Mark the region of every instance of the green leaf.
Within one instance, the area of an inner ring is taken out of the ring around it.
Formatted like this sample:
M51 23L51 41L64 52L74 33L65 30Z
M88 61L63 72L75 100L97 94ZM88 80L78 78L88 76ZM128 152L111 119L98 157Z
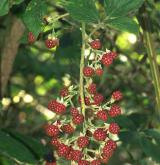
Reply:
M149 130L145 130L144 133L148 136L155 139L158 144L160 144L160 131L155 129L147 129Z
M151 140L147 139L145 136L141 136L140 140L140 144L142 149L147 156L152 157L153 161L154 159L155 161L160 163L160 158L159 154L160 152L160 145L158 145L154 144Z
M63 4L62 4L70 14L74 20L75 19L77 21L83 22L82 21L87 23L90 22L97 22L99 18L98 12L95 6L95 2L92 0L70 0L66 1L62 0Z
M8 134L4 132L0 131L0 153L8 155L11 157L12 157L22 162L31 163L36 163L36 160L34 156L31 151L27 148L21 143L13 138Z
M15 0L11 3L17 5L23 2L25 0Z
M131 120L126 116L119 116L115 118L115 122L116 122L121 126L119 127L126 128L132 130L136 130L136 126L135 125L132 121L133 120Z
M128 32L137 34L139 29L138 24L131 18L125 17L121 17L119 18L111 19L107 21L107 25L118 30L122 31L126 31Z
M33 32L35 36L39 36L37 35L42 31L43 27L43 20L42 20L44 15L45 15L47 11L47 7L45 1L33 0L32 0L27 7L25 12L22 16L22 18L29 31Z
M9 0L1 0L0 5L0 16L6 15L9 11Z
M109 17L119 17L128 15L129 13L135 11L143 4L144 0L105 0L105 10L108 18Z
M10 133L13 138L14 136L14 138L22 143L32 151L36 157L38 159L42 158L47 151L47 149L38 141L33 138L32 138L28 136L23 135L16 132L16 133L14 132L12 132Z

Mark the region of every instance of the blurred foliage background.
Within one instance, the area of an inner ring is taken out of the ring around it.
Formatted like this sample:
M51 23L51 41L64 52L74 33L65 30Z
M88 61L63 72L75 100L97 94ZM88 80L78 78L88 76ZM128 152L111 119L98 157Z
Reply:
M60 39L60 46L54 50L48 50L44 44L44 40L51 31L51 26L46 26L43 33L39 34L38 41L33 45L28 45L26 38L27 31L26 29L18 45L15 59L12 59L13 65L11 73L9 77L4 96L2 96L0 114L0 164L4 165L21 164L44 164L43 156L53 149L46 145L47 140L43 132L43 126L53 118L54 114L49 111L46 107L49 100L58 96L60 88L65 85L79 82L79 64L80 58L81 36L78 23L70 18L64 18L54 22L54 28ZM156 105L155 96L150 67L145 47L143 41L143 34L135 34L125 31L118 31L111 28L99 29L92 38L99 38L103 44L103 49L107 48L118 52L119 56L115 63L108 69L106 69L102 79L96 81L100 84L98 89L108 98L114 89L120 89L124 95L124 99L121 104L124 115L117 120L122 128L119 138L119 146L116 152L110 161L108 165L158 165L160 162L160 144L159 119L155 114ZM20 18L26 7L30 1L17 0L19 1L10 1L10 10L4 15L0 17L0 42L1 54L6 42L3 41L7 38L15 17ZM152 28L152 34L157 56L156 57L157 62L160 67L160 11L160 1L156 0L147 0L147 11L150 15ZM58 0L52 1L46 0L47 14L54 18L66 12L64 8L58 4ZM104 1L97 1L97 6L101 12L101 3ZM137 17L143 13L137 12ZM88 26L88 32L92 27Z

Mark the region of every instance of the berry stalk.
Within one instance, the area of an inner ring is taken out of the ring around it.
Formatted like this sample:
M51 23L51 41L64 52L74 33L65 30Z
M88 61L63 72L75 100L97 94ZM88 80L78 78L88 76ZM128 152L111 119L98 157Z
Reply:
M82 34L82 43L81 54L80 69L80 93L81 103L81 107L82 113L84 116L85 118L85 108L84 93L84 83L83 72L85 57L85 23L82 23L82 30L81 28ZM85 131L85 123L84 121L83 127L83 131Z

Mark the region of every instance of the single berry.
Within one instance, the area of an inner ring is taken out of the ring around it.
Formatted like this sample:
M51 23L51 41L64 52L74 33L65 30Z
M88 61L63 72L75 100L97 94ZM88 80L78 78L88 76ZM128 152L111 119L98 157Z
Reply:
M101 47L101 43L99 39L97 39L93 41L90 43L91 48L96 49L100 49Z
M62 130L66 133L71 134L75 131L74 127L70 124L67 124L62 126Z
M64 157L68 160L73 160L72 155L73 155L72 152L74 151L72 147L70 147L70 149L69 153Z
M79 113L78 109L76 108L71 107L70 110L71 115L73 116L77 116Z
M105 110L101 110L97 112L97 118L102 120L105 121L108 119L107 112Z
M94 95L94 103L95 105L99 105L103 102L104 98L103 95L102 95L98 93Z
M91 103L90 102L90 98L89 97L85 97L84 99L85 103L85 105L90 105ZM81 103L81 98L79 96L79 103Z
M58 156L63 157L64 157L69 154L70 150L70 147L62 143L62 144L59 145L57 152Z
M78 163L78 165L90 165L90 162L86 160L80 160Z
M121 108L117 105L113 105L109 111L109 115L112 117L115 117L120 115L121 113Z
M77 141L78 146L81 148L85 148L89 143L89 138L86 136L81 136L83 137L79 137Z
M109 147L114 150L118 147L117 146L116 142L110 139L110 140L107 141L105 145L109 146Z
M73 116L73 120L72 118L74 124L78 125L83 123L84 120L84 116L81 114L76 115L78 116Z
M94 138L99 141L104 141L105 140L107 136L106 131L103 130L105 129L99 128L97 129L96 129L93 135Z
M60 103L55 100L51 100L53 101L50 101L48 105L48 109L58 114L64 114L62 113L66 112L66 106L64 104Z
M57 136L59 134L59 130L57 126L53 125L48 125L45 127L45 131L47 135L53 137L53 136Z
M109 126L109 132L113 134L119 134L120 128L118 124L116 123L111 123Z
M92 77L94 74L94 69L88 66L83 68L83 72L84 76L88 77Z
M35 42L35 37L33 33L32 32L28 32L28 41L31 45L32 44Z
M103 69L99 68L95 70L96 75L98 76L102 76L103 74Z
M72 153L72 160L76 161L77 162L81 160L83 156L83 155L82 151L77 150L73 150Z
M112 98L117 101L118 101L122 99L123 97L122 93L119 91L115 91L114 93L113 91Z
M90 165L101 165L101 160L93 160Z
M109 53L112 57L114 60L117 56L117 53L115 52L109 52Z
M113 57L109 54L111 53L107 53L103 55L101 60L102 64L103 64L107 67L113 63Z
M60 96L65 97L69 95L69 92L67 87L65 87L61 89L60 92Z
M91 83L87 89L87 91L91 94L95 94L96 92L96 84L92 83L92 85Z
M54 137L55 138L52 138L50 143L54 146L57 147L59 147L60 143L58 139Z
M46 47L50 49L55 47L56 46L60 45L59 44L59 40L57 39L47 39L45 42Z

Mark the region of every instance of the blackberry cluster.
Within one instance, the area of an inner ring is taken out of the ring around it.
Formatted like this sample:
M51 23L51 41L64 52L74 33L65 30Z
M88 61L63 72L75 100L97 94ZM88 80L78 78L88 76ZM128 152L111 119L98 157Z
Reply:
M100 165L103 163L107 163L110 158L113 154L117 147L117 143L112 139L113 135L118 135L120 131L119 125L114 121L115 117L121 115L121 108L116 102L120 101L123 97L121 92L118 90L113 92L108 102L105 97L97 91L97 85L94 81L94 77L98 76L99 77L103 76L103 67L109 67L117 57L117 53L110 51L104 52L100 50L102 46L98 39L89 43L91 52L94 54L94 59L90 60L86 56L86 64L83 69L84 87L84 92L85 112L86 113L82 112L81 103L82 101L79 95L79 86L64 87L60 92L59 98L51 100L48 105L48 109L56 113L56 120L51 124L46 124L45 129L46 135L50 137L50 144L54 147L57 157L61 157L75 162L79 165ZM54 41L48 40L45 45L50 48L58 44L58 41ZM94 148L91 142L99 145L99 148ZM97 124L97 121L101 121L101 125Z

